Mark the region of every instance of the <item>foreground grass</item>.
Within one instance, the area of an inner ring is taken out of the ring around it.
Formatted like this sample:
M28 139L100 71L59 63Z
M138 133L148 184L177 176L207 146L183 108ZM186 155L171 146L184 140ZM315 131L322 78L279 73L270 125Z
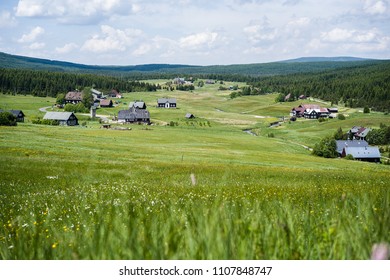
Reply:
M305 149L273 139L251 136L239 131L221 128L153 127L151 131L135 125L132 131L111 131L96 129L52 127L22 124L12 128L0 128L0 179L0 259L368 259L373 243L390 241L390 213L389 170L387 166L342 160L328 160L311 156Z
M319 185L315 187L271 186L260 184L247 186L201 187L166 186L151 187L138 182L113 182L85 185L72 185L53 183L46 184L44 191L40 185L19 186L11 192L1 194L1 201L7 201L7 205L1 204L1 218L4 224L0 230L0 255L2 259L365 259L369 258L372 244L381 241L389 241L390 199L388 187L383 184L375 187L368 181L364 187L356 189L339 185L329 188Z

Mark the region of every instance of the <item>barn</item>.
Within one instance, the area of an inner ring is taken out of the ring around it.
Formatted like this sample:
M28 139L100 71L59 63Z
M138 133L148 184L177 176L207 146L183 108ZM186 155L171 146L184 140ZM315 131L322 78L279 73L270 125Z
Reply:
M43 118L45 120L55 120L59 122L59 125L69 126L73 126L78 125L78 120L74 113L70 112L47 112Z

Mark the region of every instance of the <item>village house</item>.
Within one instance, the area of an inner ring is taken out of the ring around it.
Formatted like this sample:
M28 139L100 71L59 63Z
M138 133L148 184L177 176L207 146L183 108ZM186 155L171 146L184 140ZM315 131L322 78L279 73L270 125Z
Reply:
M91 93L95 100L98 99L102 98L104 97L103 93L97 90L92 88L90 91L91 91Z
M157 101L159 109L160 108L176 108L177 106L176 98L161 98Z
M120 90L114 89L113 88L109 94L108 92L108 96L114 98L122 98L122 96L119 91Z
M139 101L137 100L133 102L130 102L129 107L129 108L134 107L140 109L146 109L146 103L144 101L140 100Z
M366 140L367 135L371 129L369 128L362 127L358 126L355 126L351 128L348 133L348 137L349 139L360 140Z
M297 107L292 108L291 113L290 111L290 116L299 118L302 117L309 119L312 119L325 118L329 117L330 113L329 109L327 108L320 107L319 105L313 104L302 104Z
M363 140L359 141L355 140L336 140L337 149L336 150L341 158L344 148L349 147L368 147L369 145L367 141Z
M20 110L10 110L6 111L0 110L0 114L2 112L8 112L12 114L15 118L17 122L24 122L24 120L25 114Z
M45 120L55 120L59 122L59 125L69 126L73 126L78 125L78 120L74 113L70 112L47 112L43 118Z
M323 118L327 118L329 115L330 114L327 108L321 108L317 109L306 109L304 113L304 118L313 119Z
M67 93L65 97L65 103L69 103L76 104L82 102L83 97L83 93L79 91L71 91Z
M107 107L113 107L113 103L112 100L108 99L102 99L104 100L100 100L100 107L104 108L103 107L109 108Z
M363 147L345 147L343 150L341 157L346 157L344 156L350 155L356 160L372 162L380 162L381 157L380 152L378 147L370 146L367 146Z
M118 113L118 123L141 123L150 124L150 114L147 110L138 108L133 106L127 110L120 110Z

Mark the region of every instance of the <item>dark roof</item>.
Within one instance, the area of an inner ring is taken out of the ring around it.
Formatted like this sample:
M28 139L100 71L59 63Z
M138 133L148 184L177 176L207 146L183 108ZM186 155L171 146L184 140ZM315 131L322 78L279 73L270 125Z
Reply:
M25 116L23 112L21 111L23 110L11 110L5 111L0 109L0 112L8 112L15 116L15 117L19 117L20 115L21 113L23 117Z
M118 113L118 120L134 120L134 121L138 119L150 119L150 114L147 110L143 109L140 109L133 107L128 110L120 110Z
M369 146L368 142L367 142L364 140L336 140L337 147L337 151L340 155L341 154L344 148L347 147L365 147Z

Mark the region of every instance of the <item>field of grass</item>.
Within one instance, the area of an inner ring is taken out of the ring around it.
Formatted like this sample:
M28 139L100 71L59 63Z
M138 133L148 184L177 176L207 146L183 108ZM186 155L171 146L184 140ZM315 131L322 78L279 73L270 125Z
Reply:
M15 127L0 127L0 259L369 259L373 243L390 242L390 167L385 165L316 157L300 145L312 146L323 136L333 134L338 127L347 129L355 125L377 126L381 123L389 123L389 116L377 113L366 114L344 108L349 114L346 120L285 122L278 128L268 128L270 120L287 114L294 104L275 104L273 95L228 99L229 91L218 91L215 84L190 92L128 93L116 109L98 109L98 114L113 115L137 98L146 101L154 126L132 125L125 131L100 129L100 123L84 118L87 126L67 127L35 125L28 121L30 116L40 114L38 108L51 106L55 99L0 95L0 107L7 109L21 109L27 114L27 121ZM165 96L177 97L178 109L164 110L155 107L157 98ZM183 117L188 111L198 117L188 121ZM248 135L242 129L252 129L258 136ZM172 127L163 125L172 121L178 124ZM271 132L275 134L274 139L266 136Z

